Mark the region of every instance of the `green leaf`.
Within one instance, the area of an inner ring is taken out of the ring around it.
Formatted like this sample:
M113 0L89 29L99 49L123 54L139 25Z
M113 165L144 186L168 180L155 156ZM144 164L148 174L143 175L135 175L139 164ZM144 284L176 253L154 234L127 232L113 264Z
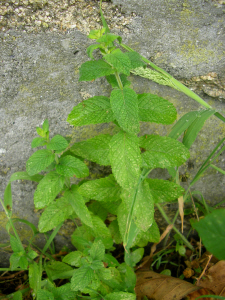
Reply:
M111 293L105 296L105 299L108 300L135 300L136 298L135 294L130 293L126 292L115 292Z
M49 291L41 289L37 291L37 300L53 300L55 299L53 293Z
M170 167L179 166L185 162L190 156L188 149L184 145L178 141L168 137L163 137L156 135L147 135L140 137L140 146L148 151L146 151L142 155L143 160L148 167L152 169L155 168L165 168Z
M144 248L139 248L135 250L129 254L131 262L132 262L132 266L135 267L137 263L141 260L144 254Z
M92 44L94 45L90 45L87 49L87 52L88 56L92 59L94 59L93 54L92 54L94 50L101 48L101 45L97 44Z
M55 135L50 141L47 145L47 149L50 150L63 151L67 148L69 143L67 141L63 136L59 135Z
M110 44L117 39L120 43L122 40L122 38L120 36L109 33L107 34L102 35L99 39L98 37L97 42L100 43L104 43L105 45L106 46Z
M116 75L111 74L113 75L106 76L106 78L109 84L112 84L110 85L114 88L120 88L117 80L115 76ZM123 74L120 74L120 77L123 87L128 86L130 86L131 82L127 80L127 76Z
M121 203L121 198L120 200L111 202L101 202L101 206L103 206L108 212L112 214L117 215L117 210L119 206Z
M125 188L133 187L140 175L141 157L140 153L140 149L138 145L138 139L136 135L131 134L121 131L113 137L110 143L110 157L112 168L113 173L116 179L121 186Z
M111 65L120 73L123 73L128 76L130 75L130 70L132 69L131 64L130 58L124 53L119 49L115 49L115 50L111 52L111 53L104 56L104 59ZM108 73L107 75L109 75Z
M116 89L111 92L110 101L113 113L120 126L121 126L124 131L131 133L138 133L140 130L138 112L138 106L137 95L132 89L128 87L124 87L124 90Z
M95 241L97 240L95 240L91 247L90 252L90 256L94 259L92 260L97 260L102 261L104 257L105 253L105 247L102 241L100 240Z
M21 256L22 254L23 256L23 252L16 252L12 254L11 253L10 260L10 270L12 271L19 267L19 263Z
M13 206L12 200L12 196L11 183L9 183L6 188L4 192L4 203L5 209L6 209L9 216L13 215L12 214L12 204Z
M122 263L118 268L118 269L121 274L121 276L124 282L125 287L128 292L134 292L134 290L136 283L136 276L134 272L133 268L124 263Z
M89 160L97 163L101 165L110 165L109 154L109 144L112 138L113 137L108 134L102 134L88 140L76 143L72 146L70 150L75 154Z
M42 149L41 150L37 150L28 160L26 164L26 168L28 175L32 176L44 170L54 161L55 157L54 153L51 152L53 151Z
M74 274L71 280L71 289L74 291L81 291L89 285L90 283L94 278L94 270L93 270L89 267L82 267L84 268L80 268L74 271Z
M152 194L154 201L154 203L167 202L172 201L183 195L185 193L185 189L181 187L181 186L170 181L158 179L146 179L146 180L149 185L151 194Z
M89 211L98 216L104 221L105 221L108 215L108 211L101 205L103 203L101 202L94 201L89 205L88 206Z
M215 110L204 110L202 111L201 111L199 116L195 119L185 133L182 143L189 149L195 140L199 132L203 126L206 120L216 112Z
M86 182L81 185L79 189L79 191L83 196L88 198L89 199L93 199L101 201L116 201L120 199L120 195L121 189L120 187L115 180L112 174L110 176L103 178Z
M85 226L87 225L83 225L76 228L71 237L71 241L72 243L75 247L77 249L80 251L84 251L86 249L91 246L91 241L95 240L94 239L94 237L92 233L91 227Z
M145 64L142 60L140 54L134 51L130 52L123 53L130 59L131 66L131 69L136 69L136 68L144 66Z
M41 128L40 127L36 127L36 130L37 134L44 138L48 137L47 136L46 132Z
M33 176L28 175L28 173L26 172L16 172L12 174L9 181L10 182L18 180L27 180L31 181L40 182L41 180L44 176L43 175L37 174Z
M82 257L84 257L84 254L80 251L74 251L72 252L71 252L64 257L62 261L65 263L70 264L72 266L80 267L81 265L81 263L80 262Z
M36 208L39 209L43 208L51 203L61 191L64 185L65 179L65 177L55 172L50 172L40 181L34 194L34 203Z
M96 271L96 270L103 269L104 269L104 265L103 262L102 262L98 260L94 260L91 264L91 268Z
M139 228L144 231L147 231L148 229L152 224L154 217L154 201L150 191L148 183L146 181L142 181L139 185L137 189L133 187L133 191L129 189L125 190L121 196L121 197L126 205L131 219L133 219L138 228Z
M83 223L91 227L93 226L92 221L91 215L86 206L84 200L82 196L78 191L78 186L76 185L72 185L70 190L65 192L64 195L64 196L71 205L73 209L76 214L81 220Z
M93 39L97 39L101 37L104 33L105 32L105 28L100 28L102 29L95 30L91 30L88 36L88 38Z
M24 250L24 248L23 248L21 243L19 243L16 237L10 234L10 244L13 251L14 252L23 252Z
M89 175L89 170L85 163L83 162L79 159L70 155L68 155L64 157L59 159L59 164L56 165L56 172L66 177L70 177L75 176L78 178L80 178L85 177Z
M73 268L66 264L62 262L58 261L53 261L53 260L48 263L47 264L45 268L47 275L54 280L57 279L62 279L69 278L72 276L73 272Z
M39 222L38 227L40 232L46 232L51 230L58 225L63 222L71 216L72 212L72 208L68 200L63 197L62 197L57 200L48 206L42 214L39 220Z
M41 271L38 264L37 263L33 261L34 262L29 265L29 283L31 290L32 288L35 295L36 295L38 290L41 288Z
M47 144L47 142L45 138L41 137L37 137L33 139L31 145L32 148L43 146Z
M109 98L108 98L104 96L95 96L86 100L74 107L70 114L68 116L67 120L71 125L78 126L93 124L107 123L113 121L115 118L112 111Z
M131 245L131 247L137 246L140 247L146 247L149 242L154 243L158 243L160 239L160 232L158 227L154 219L152 225L146 232L142 231L139 231L139 232L136 236Z
M54 286L51 290L51 291L54 295L55 298L53 299L62 300L74 300L78 299L76 297L77 292L72 291L71 289L71 285L70 283L66 283L61 286L56 288Z
M46 120L44 121L42 127L45 133L48 133L49 129L49 124L48 119L44 119Z
M19 291L18 291L13 294L13 298L11 299L16 300L22 300L22 293Z
M111 66L109 64L104 61L100 59L101 60L89 61L88 61L82 64L79 70L80 72L80 76L79 81L91 81L96 79L97 78L112 74L115 72Z
M118 223L117 219L115 220L114 220L110 223L109 227L108 227L111 233L113 240L116 244L121 244L123 240L122 239L120 232Z
M151 122L163 124L171 124L175 121L177 117L177 113L175 108L172 103L171 103L167 100L160 97L156 95L150 94L145 94L147 93L138 95L139 120L142 121L147 122Z
M105 254L103 260L109 267L115 267L119 266L119 262L110 254ZM122 240L121 241L122 243Z
M220 260L224 260L225 258L225 230L224 232L225 224L225 209L218 209L209 214L202 219L200 221L193 224L192 225L197 231L201 238L204 245L208 251L209 251Z

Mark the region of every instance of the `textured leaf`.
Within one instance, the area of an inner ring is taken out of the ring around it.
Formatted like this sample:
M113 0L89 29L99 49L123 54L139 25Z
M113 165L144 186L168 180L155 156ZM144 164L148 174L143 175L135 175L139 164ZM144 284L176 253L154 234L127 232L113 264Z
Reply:
M110 85L114 88L120 88L116 78L115 75L111 74L113 75L106 76L106 78L109 84L112 84ZM120 76L121 81L123 85L123 87L128 86L130 86L131 82L127 80L127 76L123 74L118 75Z
M59 159L59 164L56 165L56 172L66 177L71 177L75 175L78 179L79 178L85 177L89 175L89 170L85 163L83 162L79 159L70 155L68 155Z
M122 242L122 238L120 232L118 223L117 219L115 220L114 220L110 223L109 227L108 227L111 233L113 239L116 244L121 244Z
M138 187L138 189L134 188L133 191L129 189L130 190L124 190L124 191L121 197L126 205L128 211L138 228L139 228L144 231L147 231L148 229L152 224L154 217L154 201L150 191L148 183L144 180Z
M140 130L139 123L138 110L138 106L137 95L132 89L128 87L124 87L124 90L116 89L111 92L110 101L113 112L116 119L124 131L131 133L138 133Z
M179 166L185 162L190 156L188 149L184 145L178 141L168 137L163 137L155 135L147 135L140 137L140 146L148 151L146 151L142 155L143 160L148 167L153 169L154 168L165 168L170 167Z
M125 292L115 292L111 293L105 296L105 299L108 300L134 300L136 299L136 295L131 293Z
M34 175L42 171L46 168L54 161L55 157L54 153L51 152L53 151L42 149L41 150L37 150L28 160L26 164L26 168L27 172L30 176Z
M102 206L102 202L94 201L89 205L88 206L89 211L98 216L104 221L105 221L108 215L108 211Z
M145 232L143 231L139 231L139 233L138 233L133 241L133 245L132 243L131 247L137 246L140 247L146 247L149 242L154 243L158 243L160 239L160 232L158 227L155 221L153 220L152 226Z
M79 70L80 74L79 82L80 81L90 81L94 80L99 77L101 77L112 74L115 72L109 64L104 61L100 59L101 60L89 61L88 61L82 64Z
M223 207L222 209L214 210L213 212L206 216L198 222L193 223L192 225L197 231L201 238L204 245L208 251L209 251L220 260L225 260L225 230L224 232L225 224L225 210Z
M33 139L31 145L32 148L43 146L47 144L46 139L42 137L37 137Z
M102 35L101 37L97 39L97 42L102 43L106 44L104 45L106 46L108 45L117 39L120 43L122 40L123 39L119 36L109 33Z
M85 224L91 227L93 226L92 223L91 215L86 206L83 198L79 192L78 191L78 186L73 184L70 190L65 192L64 195L64 196L68 201L71 205L74 211L84 224Z
M103 239L110 238L111 238L111 235L109 230L103 221L97 216L92 215L93 230L94 236L97 237L102 238L102 240L106 248L107 248L106 244L105 244Z
M121 203L121 198L120 200L113 202L115 201L111 202L101 202L101 206L103 206L108 212L112 214L117 215L117 210L119 206Z
M94 270L93 270L89 267L82 267L84 268L80 268L76 270L75 270L74 274L71 280L71 289L74 291L81 291L89 285L92 279L93 281L94 277Z
M53 293L50 293L52 292L45 290L41 289L37 291L37 300L53 300L55 299Z
M170 181L158 179L146 179L146 180L149 185L151 194L152 194L154 201L154 203L167 202L174 200L183 195L185 191L181 186Z
M51 291L54 295L55 298L53 299L62 300L74 300L78 299L76 297L77 292L72 291L71 289L71 285L70 283L66 283L59 287L51 289Z
M110 254L105 254L103 260L109 267L115 267L119 266L119 262ZM122 239L121 242L122 244Z
M145 64L142 60L140 54L134 51L130 51L132 52L127 52L123 54L127 55L130 60L131 65L131 69L133 69L144 66Z
M120 199L120 193L121 189L120 187L115 180L112 174L110 176L103 178L86 182L81 185L79 189L79 191L83 196L88 198L89 199L93 199L101 201L116 201Z
M122 263L118 268L118 269L121 274L121 276L125 284L125 287L128 292L134 292L134 290L136 283L136 274L134 272L133 268L124 263Z
M117 49L111 52L111 53L104 56L104 59L116 69L119 73L123 73L129 77L131 66L130 58L124 53L119 49ZM107 75L109 75L108 73Z
M31 181L40 182L40 181L43 177L43 175L37 174L33 176L28 175L28 173L26 172L16 172L12 174L9 181L10 182L18 180L27 180Z
M68 146L68 142L67 141L63 136L59 135L55 135L50 141L47 145L47 149L50 150L54 150L61 151L65 150Z
M12 300L22 300L22 293L19 291L18 291L14 293L13 296Z
M10 270L12 271L19 267L19 262L21 257L20 252L16 252L12 254L11 253L10 260Z
M87 49L87 52L88 56L92 59L94 59L93 54L92 54L94 50L101 48L101 45L97 44L92 44L94 45L90 45Z
M74 251L72 252L71 252L64 257L62 261L65 263L70 264L72 266L80 267L81 265L80 261L81 259L84 255L81 251Z
M144 248L139 248L131 252L131 254L130 254L133 266L134 267L135 267L137 263L141 260L144 254Z
M139 94L138 97L139 119L141 121L148 122L152 122L164 124L171 124L175 121L177 117L177 113L175 108L172 103L171 103L167 100L155 95L151 94Z
M46 232L51 230L55 227L69 218L69 217L73 212L72 208L68 200L63 197L57 200L48 206L42 214L39 220L39 222L38 227L40 232Z
M34 262L29 265L29 283L31 290L32 288L35 296L38 290L41 286L41 271L38 264L37 263L33 261Z
M74 107L70 114L68 116L67 120L71 125L78 126L93 124L107 123L113 121L115 118L112 111L109 98L108 98L104 96L95 96L86 100Z
M48 263L47 264L45 269L48 276L49 277L53 279L53 280L57 279L61 279L70 278L73 273L73 268L66 264L62 262L58 261L53 261L53 260Z
M137 136L121 131L113 137L110 143L110 157L112 168L113 173L115 177L118 182L123 188L127 188L131 187L135 184L140 175L141 158L140 151L138 144L138 140Z
M96 241L95 240L91 247L90 252L90 256L91 256L93 260L97 260L102 261L104 257L105 253L105 247L102 241L100 240Z
M51 203L61 191L63 187L65 181L65 177L60 175L55 172L50 172L40 181L34 194L34 203L36 208L39 209L43 208Z
M109 152L109 144L111 140L112 136L108 134L102 134L88 140L76 143L70 149L74 154L89 160L97 163L101 165L110 165Z
M13 251L14 252L20 252L22 251L23 253L24 249L25 248L23 248L21 243L19 243L16 237L10 234L10 244Z

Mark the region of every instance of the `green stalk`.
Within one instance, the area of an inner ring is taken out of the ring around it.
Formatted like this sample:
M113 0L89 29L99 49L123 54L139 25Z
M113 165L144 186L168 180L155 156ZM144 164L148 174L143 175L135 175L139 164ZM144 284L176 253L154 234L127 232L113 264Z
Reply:
M173 229L180 237L183 241L186 246L193 251L194 251L194 248L193 247L188 241L180 232L175 226L173 223ZM165 212L161 206L157 203L156 204L156 205L162 215L168 224L171 225L172 223L167 216Z
M118 72L116 70L115 75L115 76L117 80L117 82L121 90L123 90L123 85Z

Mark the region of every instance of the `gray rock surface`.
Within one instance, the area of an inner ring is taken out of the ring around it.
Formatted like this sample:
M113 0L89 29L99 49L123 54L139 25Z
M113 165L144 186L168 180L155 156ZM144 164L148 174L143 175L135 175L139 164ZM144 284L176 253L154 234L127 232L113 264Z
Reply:
M92 42L86 38L86 34L100 24L98 9L99 1L13 0L1 2L0 11L0 51L1 55L0 88L0 195L2 199L4 190L11 175L17 171L24 171L26 161L33 152L30 146L31 141L36 135L35 127L41 125L45 119L49 119L51 134L73 135L77 140L91 137L98 133L110 132L113 126L103 125L85 127L75 130L65 121L73 106L90 96L99 95L109 95L110 87L103 78L92 83L78 82L78 70L80 65L87 60L86 49ZM223 112L225 111L225 8L224 1L200 0L114 0L110 2L103 2L103 10L113 32L122 35L124 42L180 80L201 96L213 107ZM225 133L225 125L215 117L210 117L191 149L191 158L188 164L181 168L181 175L187 173L191 179L202 163ZM137 93L149 92L157 94L171 101L177 108L179 117L188 111L200 109L200 105L181 93L168 87L159 85L146 79L130 76L133 86ZM34 212L33 195L36 184L28 182L14 182L13 187L13 216L24 218L36 225L38 221L38 213ZM225 177L211 168L195 186L211 204L224 200L224 189ZM72 224L67 221L58 238L59 249L62 245L70 246L69 235L72 231ZM142 124L142 133L156 133L167 134L171 126ZM6 218L0 207L0 239L2 244L9 239L5 230ZM24 241L29 237L29 229L19 222L18 229ZM217 166L224 168L225 157L223 153L218 159ZM0 266L8 263L0 258ZM41 236L38 244L43 244L44 240ZM159 176L169 177L162 171ZM156 172L151 176L158 176ZM187 182L182 183L187 186Z

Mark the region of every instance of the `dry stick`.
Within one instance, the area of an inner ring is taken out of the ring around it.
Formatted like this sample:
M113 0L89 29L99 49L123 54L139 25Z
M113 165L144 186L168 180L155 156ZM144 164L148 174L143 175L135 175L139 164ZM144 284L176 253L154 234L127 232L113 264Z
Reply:
M213 255L212 254L208 256L209 258L207 263L201 274L197 280L196 285L200 284L199 283L199 282L205 273L207 267Z

